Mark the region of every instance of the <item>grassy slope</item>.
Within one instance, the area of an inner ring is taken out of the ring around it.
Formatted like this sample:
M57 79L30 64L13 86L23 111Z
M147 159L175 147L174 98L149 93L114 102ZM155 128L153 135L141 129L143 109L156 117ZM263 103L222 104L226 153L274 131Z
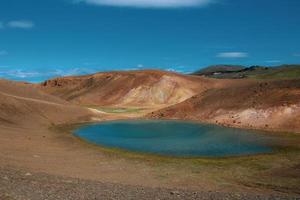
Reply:
M300 67L283 67L285 68L280 68L272 70L269 71L269 72L262 74L250 76L248 77L250 78L265 79L291 79L300 78Z
M124 107L102 107L90 105L84 107L92 108L106 113L135 113L140 112L144 110L143 108Z
M213 78L228 79L252 78L257 79L293 79L300 78L300 65L281 65L283 66L273 67L267 67L255 66L243 69L244 70L228 71L224 71L220 73L215 74L212 72L208 75L204 73L195 73L198 75L202 75ZM215 71L218 72L220 71Z

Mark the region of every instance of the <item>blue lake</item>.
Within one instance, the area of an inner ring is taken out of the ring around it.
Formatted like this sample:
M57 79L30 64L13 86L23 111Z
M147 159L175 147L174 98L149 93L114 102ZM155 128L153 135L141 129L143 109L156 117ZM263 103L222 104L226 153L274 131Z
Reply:
M147 153L170 156L187 157L218 157L235 156L259 154L272 152L272 148L268 146L269 139L266 135L252 131L203 124L179 121L142 121L138 120L136 121L119 121L105 122L97 124L85 125L76 130L74 134L88 142L100 145L106 147L117 148L136 152Z

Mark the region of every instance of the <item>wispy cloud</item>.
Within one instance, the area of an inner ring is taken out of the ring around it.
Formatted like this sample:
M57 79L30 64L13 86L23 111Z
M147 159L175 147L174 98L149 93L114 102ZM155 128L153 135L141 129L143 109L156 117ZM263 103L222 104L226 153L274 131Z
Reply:
M65 69L45 70L35 70L17 69L13 69L13 70L6 66L7 67L0 67L0 78L2 78L14 80L18 80L34 82L39 82L56 77L79 75L91 74L96 72L96 70L85 68L75 68Z
M154 66L146 66L143 64L139 64L134 68L128 68L128 70L132 70L132 69L136 70L153 69L169 71L181 73L187 74L193 72L189 69L190 68L182 65L177 65L164 67Z
M0 20L0 29L3 29L4 27L3 21L2 23Z
M34 27L35 26L34 22L27 20L15 20L13 21L9 21L7 24L8 27L13 28L28 29L30 29Z
M224 52L217 54L216 58L217 57L222 58L245 58L249 56L248 53L242 52Z
M300 53L297 53L293 54L293 56L298 57L300 57Z
M41 73L35 72L26 71L20 70L10 70L5 73L2 74L5 74L10 77L23 78L29 78L36 77L41 75Z
M192 73L191 69L190 68L185 66L180 65L178 66L173 66L164 70L169 71L180 73L187 74Z
M65 70L61 70L59 69L52 72L53 75L58 76L67 76L78 75L82 75L95 73L98 72L94 69L87 68L83 68L77 67L78 68L73 68Z
M8 52L4 50L0 50L0 56L3 56L8 54Z
M142 69L144 68L144 65L143 64L139 64L138 63L137 68Z
M193 7L198 6L196 7L204 6L216 1L217 0L73 0L76 2L83 2L89 4L95 5L114 6L124 6L128 7L147 8L168 8L189 7Z

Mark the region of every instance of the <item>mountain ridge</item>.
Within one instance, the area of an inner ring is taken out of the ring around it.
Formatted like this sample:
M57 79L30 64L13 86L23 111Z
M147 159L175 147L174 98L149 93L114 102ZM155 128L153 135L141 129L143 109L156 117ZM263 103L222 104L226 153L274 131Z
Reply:
M263 66L255 65L248 67L236 65L220 65L210 66L197 71L192 74L202 76L213 78L226 79L242 79L246 78L265 79L291 79L300 77L300 65L296 64L285 64L271 67L267 66Z

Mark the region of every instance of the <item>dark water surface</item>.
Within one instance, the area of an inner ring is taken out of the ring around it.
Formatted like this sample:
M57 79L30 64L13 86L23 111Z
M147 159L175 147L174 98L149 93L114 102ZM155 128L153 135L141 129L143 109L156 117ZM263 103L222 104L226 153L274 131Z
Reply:
M269 139L268 136L252 131L240 129L228 128L218 126L180 121L162 121L158 120L138 121L116 121L87 125L81 127L75 131L75 135L91 143L97 144L101 146L117 148L137 152L148 153L171 156L190 157L214 157L235 156L248 155L272 152L272 148L267 145Z

